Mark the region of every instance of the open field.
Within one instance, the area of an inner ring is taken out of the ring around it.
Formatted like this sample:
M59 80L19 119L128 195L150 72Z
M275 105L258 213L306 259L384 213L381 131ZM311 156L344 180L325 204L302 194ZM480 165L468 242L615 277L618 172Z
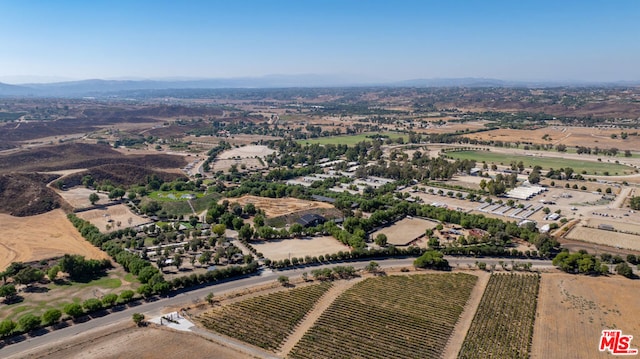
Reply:
M632 234L622 233L593 228L583 227L578 225L573 228L566 236L567 239L577 240L596 244L629 249L637 251L640 251L640 236Z
M251 244L259 253L263 253L264 257L273 260L281 260L292 257L317 256L336 253L340 251L350 251L349 247L341 243L331 236L323 236L321 237L305 237L301 238L263 241L252 241Z
M637 317L640 312L640 303L637 299L637 294L640 290L640 282L616 276L609 278L582 276L559 273L542 274L540 285L540 293L536 315L531 356L534 359L559 358L610 358L611 354L599 352L598 347L602 329L620 329L625 335L633 335L632 348L639 347L640 330L640 322Z
M228 198L227 200L231 203L236 202L243 206L249 203L253 203L255 207L264 210L267 217L275 217L300 211L321 208L335 208L330 204L322 202L310 201L293 198L268 198L249 195L246 195L238 198Z
M636 171L630 167L620 164L604 162L590 161L582 161L578 160L554 157L523 156L521 155L496 153L489 151L459 151L457 152L447 152L446 155L456 159L462 159L475 160L479 162L485 161L491 163L508 165L513 161L517 162L522 161L525 167L531 168L537 165L541 166L545 170L551 168L558 169L568 167L573 168L576 173L580 173L585 170L587 174L597 174L602 175L605 171L612 175L632 174Z
M621 129L609 129L589 127L551 126L532 130L504 129L500 129L466 135L468 137L488 141L492 140L497 141L510 142L514 143L518 141L542 144L564 144L568 146L584 146L604 148L610 148L615 147L621 149L640 149L640 136L630 136L624 140L620 138L620 134L625 130ZM546 134L550 140L542 139ZM617 138L612 139L610 135L617 135Z
M58 209L44 214L27 217L15 217L0 213L0 222L3 226L3 233L0 237L0 270L4 270L11 262L20 261L24 262L35 261L63 255L67 253L83 255L88 258L99 259L105 259L109 256L86 241L71 224L62 210Z
M240 159L217 159L213 164L210 171L214 173L218 171L228 171L234 164L239 171L243 171L242 166L249 170L254 170L266 168L268 167L264 165L256 158L242 158Z
M380 234L386 234L389 243L398 246L403 246L407 245L412 241L421 236L425 235L426 229L431 229L436 227L438 223L434 221L427 220L419 218L405 218L387 227L383 228L371 234L372 238L374 238Z
M89 200L90 194L95 193L101 198L96 204L105 204L111 201L106 193L100 193L88 188L82 187L76 187L63 191L56 191L62 198L74 208L87 208L92 206Z
M56 309L63 311L65 305L72 302L81 304L84 300L91 298L100 298L109 293L118 294L125 290L134 290L139 286L139 282L130 274L126 273L121 266L116 265L115 268L108 270L106 276L87 282L66 282L62 284L51 283L35 286L41 290L27 291L22 291L18 294L24 299L22 301L14 304L0 306L0 319L10 319L15 321L20 317L26 314L31 314L40 316L46 311L50 309Z
M97 227L100 231L104 233L123 228L140 225L149 222L149 219L140 216L132 212L126 205L121 204L119 205L109 206L77 213L78 217L88 221ZM107 231L107 224L112 228Z
M278 348L295 327L313 307L320 297L331 287L332 283L326 282L318 284L305 286L278 292L268 295L256 297L215 309L198 317L201 323L207 328L232 337L239 339L268 350L274 350Z
M243 359L248 358L247 354L239 352L191 333L175 331L164 327L152 326L141 328L134 326L131 322L120 324L60 343L42 348L35 349L25 355L21 354L20 358L28 358L32 359L39 358L58 359L81 358L131 358L148 359L157 358L160 352L163 359L180 359L201 356L205 353L207 358Z
M640 236L640 225L635 218L627 218L623 221L619 221L610 220L599 218L590 218L585 221L585 225L588 225L590 227L597 227L602 224L605 225L609 225L614 226L615 230L623 232L636 233Z
M473 320L466 336L458 357L463 358L528 358L531 345L531 339L535 317L539 283L539 276L528 274L493 274L490 278Z
M221 153L216 158L223 159L231 159L236 157L245 158L252 158L256 156L260 157L264 157L275 152L275 150L271 149L266 146L260 145L250 145L228 150Z
M345 144L351 146L363 141L371 141L374 139L366 136L370 136L381 135L377 133L364 133L357 135L350 135L338 136L322 137L313 139L299 140L298 142L302 144L315 144L315 143L323 145L330 144ZM388 138L394 139L402 137L406 142L408 139L408 135L401 134L390 132L385 132L381 134L390 137Z
M477 280L476 276L460 273L454 274L434 274L369 278L357 283L338 297L290 352L290 358L440 358L447 342Z

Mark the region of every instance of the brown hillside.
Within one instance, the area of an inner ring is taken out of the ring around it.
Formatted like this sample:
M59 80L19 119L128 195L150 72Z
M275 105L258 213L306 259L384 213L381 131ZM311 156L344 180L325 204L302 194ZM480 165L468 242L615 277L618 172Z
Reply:
M85 171L64 177L64 182L67 187L77 186L82 184L82 178L86 175L91 175L94 180L99 183L104 181L108 181L115 186L127 186L139 184L146 184L149 176L156 176L164 181L171 181L184 176L177 173L172 173L157 171L145 167L129 164L109 164L91 168Z
M12 173L10 174L0 174L0 213L4 213L16 216L28 216L45 213L54 209L62 207L65 203L60 196L45 185L55 179L57 175L48 175L33 173Z
M180 156L162 154L144 155L125 155L113 149L107 145L97 144L68 143L55 146L40 147L26 151L0 156L0 172L20 171L25 172L41 172L94 167L109 164L128 164L142 167L174 169L183 167L187 162Z

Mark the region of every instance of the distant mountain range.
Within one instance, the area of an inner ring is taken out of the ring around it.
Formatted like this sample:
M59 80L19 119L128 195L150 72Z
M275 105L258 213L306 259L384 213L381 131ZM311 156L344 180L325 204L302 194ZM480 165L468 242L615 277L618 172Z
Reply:
M393 82L381 81L347 76L327 75L270 75L261 77L220 78L211 79L151 80L103 80L97 79L48 83L34 83L15 85L0 83L0 96L7 97L27 96L38 97L83 97L116 95L121 92L153 90L190 89L257 88L334 87L367 87L371 86L404 87L546 87L569 86L639 86L640 82L613 82L609 83L585 82L531 82L505 81L496 79L478 78L451 78L417 79Z

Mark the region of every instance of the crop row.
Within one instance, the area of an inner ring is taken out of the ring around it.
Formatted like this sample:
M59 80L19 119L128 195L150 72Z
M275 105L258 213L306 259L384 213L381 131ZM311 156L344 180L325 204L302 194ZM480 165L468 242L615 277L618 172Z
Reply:
M293 358L438 358L443 350L477 280L475 276L460 273L456 274L435 274L370 278L355 285L338 297L296 345L289 355Z
M199 319L205 327L223 334L269 350L277 349L324 293L331 287L331 283L326 282L320 284L307 286L279 292L268 295L252 298L213 310L202 315Z
M539 284L539 275L521 274L493 274L489 281L459 354L459 358L485 358L489 357L502 358L528 358L531 345Z

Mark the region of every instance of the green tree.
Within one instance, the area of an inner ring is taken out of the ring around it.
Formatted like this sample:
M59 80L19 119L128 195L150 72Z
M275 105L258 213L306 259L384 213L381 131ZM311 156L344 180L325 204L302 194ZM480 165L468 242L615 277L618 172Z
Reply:
M125 196L126 192L124 189L120 188L116 188L112 190L111 190L108 195L109 199L114 199L118 198L121 199Z
M379 233L374 240L375 244L379 246L386 246L387 244L388 239L386 235L382 233Z
M256 228L261 227L265 225L265 220L264 216L263 216L259 214L254 217L254 224Z
M215 302L215 297L213 292L209 292L205 297L205 300L211 305L213 305Z
M284 275L280 275L277 280L281 285L286 287L287 286L289 285L289 277L288 277Z
M212 232L215 234L219 237L221 237L225 234L226 228L227 227L223 224L216 224L214 227L213 225Z
M114 293L110 293L103 296L102 301L103 306L106 307L110 307L114 305L117 301L118 299L118 295Z
M179 271L180 266L183 264L183 258L181 254L176 253L174 256L173 261L173 263Z
M48 326L56 323L60 320L62 313L60 310L53 308L48 310L42 315L42 323L44 326Z
M76 318L81 316L85 313L81 305L76 303L70 303L66 305L65 305L63 309L64 313L75 319Z
M30 266L21 270L15 275L13 277L16 282L20 284L28 285L35 282L42 280L44 277L44 273L36 268Z
M25 332L29 332L39 327L41 323L41 318L32 314L25 314L18 319L18 324L20 328L21 331Z
M14 331L17 326L17 324L11 320L10 319L6 319L0 322L0 337L5 337L9 335Z
M0 297L4 297L5 301L9 302L17 295L17 291L14 285L12 284L8 284L6 285L0 286Z
M293 223L295 224L292 224L289 231L294 236L299 236L304 232L304 228L301 224L297 223Z
M447 260L443 258L443 254L437 251L429 250L419 257L414 261L414 266L417 268L424 268L445 269L449 269L449 264Z
M634 210L640 210L640 196L635 196L630 199L630 208Z
M634 278L634 274L632 269L626 262L622 262L622 263L617 264L615 268L617 274L621 275L627 278Z
M89 196L89 200L92 205L93 205L100 200L100 199L99 195L95 193L91 193Z
M145 321L145 317L144 314L139 313L135 313L132 315L132 319L134 323L138 326L142 326L143 325Z
M60 266L56 265L52 267L47 271L47 276L50 278L48 279L52 281L56 280L57 276L60 271Z
M203 265L205 265L209 263L211 259L211 252L207 251L205 251L199 256L198 261Z
M96 298L91 298L89 299L88 299L83 302L83 306L86 310L88 312L94 312L98 310L102 309L102 301Z
M365 268L365 271L372 273L375 273L379 271L380 267L380 266L377 262L373 261L370 261Z
M143 284L137 289L138 293L142 295L144 298L148 298L152 296L154 291L153 292L153 287L149 284Z
M120 303L126 303L132 300L134 296L134 292L131 290L125 290L121 292L118 301Z
M248 240L252 238L254 232L250 225L248 224L244 224L240 229L238 232L238 235L240 239L244 240Z

